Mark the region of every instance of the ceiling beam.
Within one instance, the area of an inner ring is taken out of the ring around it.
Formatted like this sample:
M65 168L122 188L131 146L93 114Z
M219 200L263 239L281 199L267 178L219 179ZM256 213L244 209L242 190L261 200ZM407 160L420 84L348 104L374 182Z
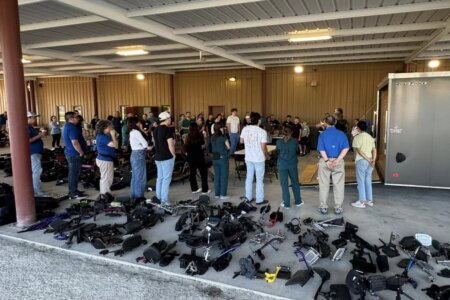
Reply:
M73 71L79 70L83 70L102 69L110 69L111 67L112 66L98 65L83 65L81 66L73 66L59 67L48 69L51 71L66 71L75 70Z
M371 45L392 44L399 43L418 42L423 41L429 38L428 36L420 36L414 37L389 38L383 39L377 39L359 40L339 42L332 42L310 43L298 45L279 46L269 47L249 48L230 51L232 53L258 53L267 52L290 51L294 51L310 49L332 48L339 47L343 47L364 46Z
M73 54L73 55L78 57L85 56L96 56L111 55L115 55L118 49L112 48L109 49L99 50L84 51L71 53ZM166 44L168 45L147 46L143 46L143 49L153 52L160 51L175 50L184 49L188 49L189 47L185 45L179 44ZM136 57L138 56L133 56Z
M141 33L122 34L106 36L103 36L88 38L71 39L48 42L40 43L24 45L22 49L31 49L48 48L65 46L85 44L99 43L106 42L127 40L148 38L155 37L155 35L148 33L141 32Z
M179 36L173 33L173 29L154 21L149 20L143 17L129 18L126 15L127 11L116 6L102 1L97 1L79 0L75 1L71 0L59 0L61 3L84 10L88 12L97 14L114 21L137 29L157 35L169 40L189 46L193 48L207 52L259 69L264 69L264 66L242 57L238 55L229 53L223 49L215 47L206 47L202 41L193 37L183 36Z
M72 76L91 77L95 78L97 76L93 75L83 74L82 73L66 71L54 71L46 69L38 68L27 68L26 71L26 73L44 73L54 75Z
M76 25L105 21L107 19L93 15L89 15L91 16L86 16L70 18L35 23L21 25L20 28L21 32L53 28L60 27Z
M163 61L159 61L147 63L144 65L155 66L171 65L178 64L178 65L185 64L193 64L197 63L199 64L215 62L224 62L229 61L229 60L222 58L209 58L202 62L198 59L193 59L179 60Z
M160 67L163 68L173 69L177 70L181 69L200 68L217 67L236 66L240 65L243 67L241 64L234 62L231 62L227 63L219 63L207 64L209 63L203 64L199 64L185 65L181 65L179 66L175 64L171 66L165 67Z
M30 67L44 67L61 66L78 65L85 64L84 62L74 61L52 61L48 62L45 62L41 63L41 62L25 64L24 65L25 68Z
M436 30L431 36L429 40L422 43L422 44L419 49L415 51L409 56L407 58L404 62L409 63L411 62L416 58L423 52L427 50L429 47L433 45L447 35L450 31L450 16L447 21L447 24L445 28Z
M332 31L332 36L350 36L371 34L403 32L421 30L431 30L445 27L447 22L427 22L425 23L404 24L398 25L392 25L371 27L350 29L337 29ZM254 37L248 37L232 39L224 39L205 42L206 47L207 46L240 45L245 44L266 43L282 41L286 41L287 43L288 37L287 33L282 35L278 35Z
M122 73L127 72L135 74L137 74L137 72L129 69L119 69L113 68L115 69L104 69L86 70L80 71L80 73L93 74L103 74L120 72Z
M409 51L417 49L417 46L401 46L397 47L372 48L347 49L343 50L321 51L300 52L294 53L285 53L262 55L257 55L249 56L249 58L256 60L260 60L280 58L306 57L324 56L335 55L343 55L361 53L368 53L391 52L396 52ZM404 54L405 57L407 54Z
M283 64L297 64L317 62L334 61L356 60L363 59L378 59L381 61L384 59L399 58L403 58L407 56L407 54L374 54L370 55L364 55L340 56L330 57L316 58L312 58L293 60L284 60L286 61L278 60L268 61L264 62L265 66L276 64L280 65Z
M43 50L31 49L26 51L27 54L44 55L57 59L74 61L78 61L86 63L102 65L108 65L112 67L127 69L130 69L138 71L154 73L154 72L161 73L170 74L174 73L171 71L165 70L161 70L156 68L150 67L145 67L137 66L133 64L120 62L113 62L106 59L98 58L87 58L89 57L78 58L74 56L69 53L61 52L63 51L49 50Z
M110 60L113 61L133 61L146 60L144 61L151 60L162 60L176 58L198 57L199 57L199 53L197 52L190 52L188 53L177 53L167 54L153 55L143 56L127 57L123 57ZM155 62L147 62L145 63L140 64L142 65L150 65L154 63ZM202 56L203 57L207 56L211 56L211 54L207 53L203 53Z
M18 3L19 6L32 4L47 1L45 0L19 0Z
M421 12L434 10L449 9L450 7L450 1L439 1L418 3L371 8L332 12L316 14L303 15L290 17L275 18L259 20L228 23L176 29L174 31L175 34L188 34L239 29L272 26L303 23L334 20L375 16L396 14L400 13Z
M178 12L197 10L217 7L234 5L239 4L243 4L256 2L267 1L265 0L207 0L203 1L193 1L182 3L171 4L152 7L133 10L127 13L127 17L133 17L154 15L171 13Z

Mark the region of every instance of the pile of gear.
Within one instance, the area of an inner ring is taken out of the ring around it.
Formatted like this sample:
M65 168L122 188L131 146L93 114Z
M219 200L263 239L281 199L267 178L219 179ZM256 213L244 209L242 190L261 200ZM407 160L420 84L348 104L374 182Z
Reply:
M156 264L165 268L178 257L179 266L189 275L204 275L211 267L218 273L232 265L233 252L248 244L249 254L237 259L239 269L232 273L234 278L240 276L249 279L262 279L269 283L285 279L285 285L307 285L314 276L322 280L313 298L338 299L343 300L352 299L352 294L363 300L368 295L381 300L380 291L392 291L392 297L414 299L403 290L404 285L411 285L415 290L418 286L417 280L410 276L410 270L414 267L423 272L423 277L433 284L438 276L450 278L450 270L445 268L437 272L430 262L443 266L449 266L450 244L436 241L426 234L418 234L401 238L391 233L388 243L380 239L378 245L363 238L358 226L346 221L342 217L324 220L294 218L287 221L280 209L272 211L269 204L258 209L246 200L236 204L230 202L212 203L208 195L202 195L196 200L181 201L174 205L168 206L161 204L157 198L132 200L104 195L95 201L85 200L72 204L65 212L51 216L25 230L43 230L47 234L53 234L55 239L64 241L64 247L70 247L75 243L89 243L103 255L123 256L132 250L145 245L141 256L136 258L136 262ZM274 265L272 271L260 267L269 252L280 251L280 245L286 241L286 234L296 236L292 251L302 267L295 272L291 271L294 266ZM328 269L313 266L319 261L326 259L336 263L344 259L345 254L349 254L352 267L343 283L330 285L329 292L322 291L322 285L332 277ZM140 231L149 229L169 218L177 218L174 229L178 234L178 240L160 240L148 245ZM432 299L450 299L450 286L432 285L422 290ZM126 216L126 222L99 225L95 223L99 214L111 217ZM387 275L394 258L396 264L404 271ZM341 230L334 240L330 238L329 228L336 228ZM189 253L180 250L180 243L190 249ZM276 225L284 222L283 226Z

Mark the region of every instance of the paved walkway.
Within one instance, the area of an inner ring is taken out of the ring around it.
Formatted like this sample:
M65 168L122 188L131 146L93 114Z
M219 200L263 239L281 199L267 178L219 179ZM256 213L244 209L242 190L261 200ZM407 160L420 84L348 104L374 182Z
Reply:
M18 299L24 300L29 299L59 299L156 299L160 300L169 299L252 299L265 300L269 298L249 292L221 287L220 288L199 282L139 268L69 254L53 249L28 244L0 238L0 296L1 300Z

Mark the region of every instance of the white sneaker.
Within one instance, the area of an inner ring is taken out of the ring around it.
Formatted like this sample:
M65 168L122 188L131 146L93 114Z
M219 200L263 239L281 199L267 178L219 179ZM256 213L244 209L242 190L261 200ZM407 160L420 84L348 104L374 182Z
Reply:
M214 196L215 199L219 199L221 197L219 196Z
M302 202L299 204L294 205L297 207L302 207L300 206L304 205L304 202Z
M226 200L230 198L231 197L227 195L225 196L220 196L220 200Z
M211 190L206 191L208 192L202 192L203 195L208 194L212 193L211 192Z
M201 188L195 191L192 191L193 194L196 194L201 192L203 190Z
M351 204L353 207L360 208L364 208L366 207L364 203L360 201L356 201Z
M374 205L374 202L372 201L367 201L365 204L371 207L375 206Z

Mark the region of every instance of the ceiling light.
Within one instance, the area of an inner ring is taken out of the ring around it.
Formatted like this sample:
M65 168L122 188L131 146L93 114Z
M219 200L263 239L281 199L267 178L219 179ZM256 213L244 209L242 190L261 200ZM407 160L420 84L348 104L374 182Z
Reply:
M436 68L440 65L440 61L438 60L431 60L430 62L429 60L428 67L431 68Z
M145 78L144 74L140 74L142 73L138 74L137 73L136 78L139 80L144 80Z
M310 41L327 40L332 38L331 34L329 29L319 29L315 30L309 30L290 32L288 34L288 41L291 42L299 42Z
M21 62L24 64L32 63L31 62L31 61L25 58L22 58Z
M303 72L304 70L303 66L295 66L294 69L295 73L299 73L298 74Z
M234 77L230 77L228 80L231 82L235 82L236 81L236 77L232 76Z
M126 47L117 47L117 49L116 54L122 56L135 56L148 54L149 52L146 50L141 46L130 46Z

